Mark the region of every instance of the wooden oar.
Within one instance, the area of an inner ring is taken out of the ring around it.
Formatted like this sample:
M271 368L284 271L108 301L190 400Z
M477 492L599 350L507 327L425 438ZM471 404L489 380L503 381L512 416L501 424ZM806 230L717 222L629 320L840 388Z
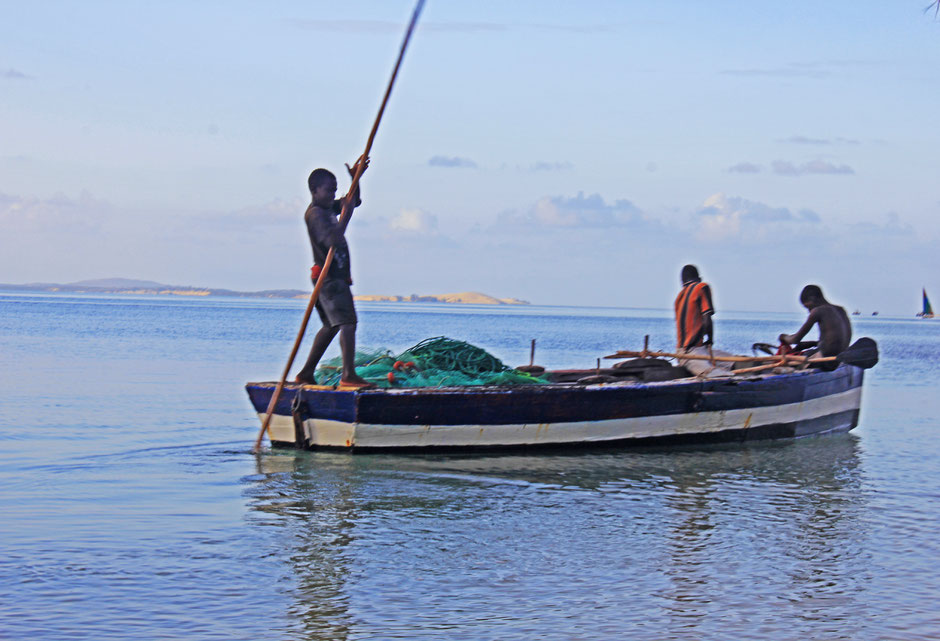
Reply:
M737 375L751 373L788 365L790 363L785 359L781 360L779 359L770 363L761 364L763 365L737 370L729 370L728 375Z
M341 230L345 231L353 210L352 203L357 193L358 185L389 98L411 36L416 24L425 0L418 0L413 12L400 49L399 54L363 154L357 162L350 189L344 199L342 211L338 223ZM298 334L281 377L270 400L262 426L252 450L258 452L265 434L268 430L277 403L301 343L312 312L333 261L334 250L331 246L328 252L316 284L307 305Z
M816 358L795 354L760 356L711 356L704 354L692 354L643 350L639 351L621 350L614 354L603 357L607 359L615 359L631 357L653 357L672 358L692 360L710 360L728 362L755 362L777 366L785 363L800 364L810 361L817 363L835 362L847 364L865 369L869 369L879 362L879 354L877 344L874 340L868 337L862 337L837 356ZM735 370L735 373L744 373L754 370L750 369Z
M732 370L731 374L736 375L749 373L786 365L815 364L831 362L852 365L864 369L870 369L880 360L877 345L873 339L866 337L862 337L837 356L816 358L797 355L778 356L778 361L750 368L738 370Z
M693 360L702 360L732 362L757 362L762 364L754 367L729 371L730 374L737 375L750 373L787 365L800 365L810 362L814 364L833 362L852 365L865 369L869 369L875 365L879 359L877 344L872 338L862 337L837 356L816 358L793 354L748 357L744 356L713 356L702 354L683 354L671 352L652 352L645 349L641 351L622 350L603 358L612 359L631 357L660 357Z
M879 362L879 353L876 341L868 337L861 337L846 350L836 357L838 362L852 365L865 369L870 369Z
M790 361L803 363L808 362L817 363L834 362L852 365L864 369L870 369L879 362L879 353L876 341L868 337L862 337L845 350L836 356L816 358L796 355L787 355Z

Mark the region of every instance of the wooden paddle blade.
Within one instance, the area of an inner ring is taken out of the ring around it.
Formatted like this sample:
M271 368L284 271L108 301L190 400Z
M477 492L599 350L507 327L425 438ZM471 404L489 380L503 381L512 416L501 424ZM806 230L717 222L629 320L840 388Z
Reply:
M876 341L868 337L861 337L846 350L837 356L837 362L843 363L866 369L873 367L879 360L879 354Z
M753 343L752 347L752 351L756 352L759 351L763 352L768 355L774 355L777 350L777 346L767 343L763 343L759 342L757 343Z

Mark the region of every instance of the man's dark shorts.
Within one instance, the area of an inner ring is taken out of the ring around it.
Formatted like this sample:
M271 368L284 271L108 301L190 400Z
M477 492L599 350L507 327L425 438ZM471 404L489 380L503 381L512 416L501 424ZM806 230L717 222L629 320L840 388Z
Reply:
M335 327L348 324L357 324L357 318L352 293L350 287L345 281L331 278L324 283L315 306L324 326Z

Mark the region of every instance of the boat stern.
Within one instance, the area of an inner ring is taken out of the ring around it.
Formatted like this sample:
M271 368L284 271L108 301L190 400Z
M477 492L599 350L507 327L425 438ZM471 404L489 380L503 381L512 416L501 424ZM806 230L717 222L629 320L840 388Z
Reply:
M357 392L340 390L328 386L288 384L283 389L274 410L269 427L269 439L273 447L289 447L301 449L310 449L314 447L347 448L351 449L355 444ZM275 382L246 383L246 390L262 425L271 399L277 386Z

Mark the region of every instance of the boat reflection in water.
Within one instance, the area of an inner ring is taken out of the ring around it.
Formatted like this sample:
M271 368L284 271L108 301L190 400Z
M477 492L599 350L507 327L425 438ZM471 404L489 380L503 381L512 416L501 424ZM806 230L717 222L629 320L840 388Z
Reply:
M401 456L275 451L259 458L258 475L247 479L246 494L257 518L251 520L271 533L269 554L285 559L281 584L290 586L289 626L302 638L494 638L608 638L629 633L631 639L714 638L730 634L766 638L863 638L867 619L856 614L864 608L869 577L858 439L852 434L759 444L535 456Z

